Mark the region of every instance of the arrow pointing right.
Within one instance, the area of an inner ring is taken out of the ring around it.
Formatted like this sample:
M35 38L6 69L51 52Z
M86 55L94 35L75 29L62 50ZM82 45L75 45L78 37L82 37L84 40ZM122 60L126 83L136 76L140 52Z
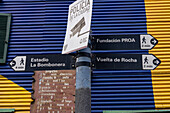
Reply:
M143 64L143 69L148 70L153 70L162 62L160 60L153 55L151 54L147 55L142 55L142 64L143 62L142 66Z
M105 54L101 53L98 53L94 54L95 58L94 56L95 61L94 65L95 69L107 69L111 70L109 69L118 70L154 70L161 62L160 60L153 55L151 54L117 54L109 53Z
M152 40L151 38L151 44L155 46L158 42L154 37Z
M141 49L148 49L149 50L153 48L158 42L159 41L152 36L150 35L140 35L140 41Z

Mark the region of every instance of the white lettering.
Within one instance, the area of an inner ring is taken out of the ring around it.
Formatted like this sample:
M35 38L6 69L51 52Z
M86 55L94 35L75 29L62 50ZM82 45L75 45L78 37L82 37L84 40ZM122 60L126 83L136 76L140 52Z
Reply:
M49 59L47 58L31 58L31 62L49 62Z
M97 39L97 43L117 43L122 41L120 39L116 39L112 38L114 39L104 39L100 40L102 39Z
M65 65L65 63L37 63L37 67L64 67Z
M113 59L108 57L107 58L103 58L97 57L97 61L100 62L113 62Z
M121 62L137 62L137 59L129 58L130 59L125 58L121 58Z
M135 39L133 38L122 38L122 42L135 42Z

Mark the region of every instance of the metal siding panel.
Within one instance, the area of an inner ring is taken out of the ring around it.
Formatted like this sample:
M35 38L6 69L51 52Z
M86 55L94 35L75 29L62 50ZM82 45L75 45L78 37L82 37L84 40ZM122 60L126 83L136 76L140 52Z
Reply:
M13 1L5 0L4 1L4 2L0 4L0 13L11 13L12 15L11 30L9 43L8 56L7 60L8 62L12 60L16 55L31 54L38 54L36 53L42 54L38 51L40 51L41 46L39 47L35 46L41 44L40 41L43 41L43 31L42 27L44 23L45 2L42 2L42 0L32 1L28 2L24 1L11 0ZM33 72L14 72L7 63L6 65L1 65L0 68L0 74L4 76L0 78L0 108L13 108L18 112L25 113L29 113L30 111L30 105L32 101L31 97L32 89L32 85L33 77L32 79ZM5 79L8 78L8 80Z
M0 108L3 109L10 108L14 108L16 110L20 110L29 111L30 109L30 104L32 101L31 97L31 93L27 91L27 90L20 86L10 80L9 80L1 75L0 76Z
M12 13L12 21L10 41L9 47L8 58L8 62L13 59L17 55L42 54L57 53L61 53L62 45L64 40L66 29L67 21L68 7L74 0L65 1L55 0L27 0L23 2L23 0L5 0L0 6L0 13ZM125 110L130 109L134 110L139 109L154 109L154 103L152 87L152 83L150 71L145 70L145 71L134 70L130 71L116 71L112 70L108 71L102 70L94 70L92 78L92 113L101 112L104 110ZM91 29L92 27L92 35L103 35L107 34L111 35L116 34L147 34L146 23L145 8L143 0L94 0L94 4ZM32 82L32 78L33 72L14 72L7 64L4 66L0 66L0 74L1 74L31 92ZM149 52L145 50L143 51L93 51L93 53L103 52L106 53L110 52L113 53L134 53L138 52L143 53ZM21 110L23 109L23 112L27 112L30 108L29 106L23 107L18 102L18 107L14 107ZM22 99L30 98L29 92L18 92L23 95ZM19 93L11 92L12 96L11 98L15 99L17 97L13 95ZM3 99L7 97L2 96Z
M147 19L147 29L148 33L153 35L159 41L157 45L153 48L155 49L148 51L151 53L156 55L161 61L161 65L157 67L157 69L152 71L152 76L153 88L155 104L156 109L160 110L161 109L170 109L170 94L169 85L170 81L169 77L170 69L170 61L169 63L170 55L170 45L169 47L170 41L170 34L169 36L170 28L170 10L169 5L170 7L170 1L166 0L159 1L153 0L145 0L146 13Z
M139 71L140 70L126 71L114 71L94 70L92 78L92 112L97 113L101 112L104 110L142 110L153 109L155 108L154 101L152 85L151 75L150 71L145 70ZM113 0L115 1L107 0L105 1L99 0L94 2L94 9L92 23L92 30L93 35L100 35L131 34L147 34L146 23L145 6L143 0ZM149 53L145 49L140 51L92 51L96 53L99 52L104 52L105 54L109 52L113 53Z

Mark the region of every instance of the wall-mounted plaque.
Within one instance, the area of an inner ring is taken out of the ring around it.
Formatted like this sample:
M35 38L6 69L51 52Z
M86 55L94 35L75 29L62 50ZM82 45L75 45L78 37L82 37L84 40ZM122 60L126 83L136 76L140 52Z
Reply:
M35 82L34 84L33 82L33 86L34 92L33 97L35 100L33 104L31 106L31 113L74 113L75 109L75 93L76 71L74 70L50 70L48 71L35 71L35 76L34 74Z

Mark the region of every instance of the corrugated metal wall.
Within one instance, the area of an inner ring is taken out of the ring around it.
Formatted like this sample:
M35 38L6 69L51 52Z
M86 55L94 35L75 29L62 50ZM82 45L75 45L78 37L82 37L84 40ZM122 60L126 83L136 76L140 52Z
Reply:
M92 79L92 113L98 112L102 112L104 110L139 110L146 109L144 110L154 109L155 107L152 86L152 82L151 75L150 71L141 71L137 70L127 71L116 71L112 70L108 71L100 70L95 70ZM146 18L145 11L145 5L143 0L96 0L94 3L93 17L92 22L92 30L94 35L99 34L105 35L106 34L147 34ZM110 51L114 54L115 53L148 53L148 51L145 50L141 51ZM110 52L108 51L102 51L105 52Z
M28 0L24 2L20 0L3 0L3 1L0 5L0 13L11 13L12 15L11 30L9 42L8 56L7 60L8 62L12 60L16 55L37 54L40 54L42 40L43 40L43 31L42 27L44 24L44 9L45 4L42 0L36 1L31 0L28 3ZM1 105L0 103L0 108L15 108L16 111L22 113L29 113L30 109L30 105L32 100L31 97L32 87L32 83L33 79L32 78L33 72L14 72L7 64L5 65L1 65L0 68L0 74L2 75L0 81L1 88L0 99ZM3 78L6 77L7 79Z
M17 55L40 54L52 54L61 53L62 46L64 39L66 30L68 7L74 0L68 0L66 1L58 0L3 0L4 2L0 4L0 13L12 13L12 20L11 33L8 54L8 62L12 60ZM152 78L151 75L151 71L144 71L134 70L130 71L98 70L94 70L92 78L92 113L101 112L104 110L118 110L155 109L155 104L157 99L154 104L154 97L156 100L156 95L153 96L153 89L152 80L158 82L161 80L169 79L169 75L155 74L157 70L152 72ZM146 0L123 0L94 0L92 23L92 35L119 34L147 34L147 26L148 28L148 33L152 34L160 41L158 46L152 52L163 61L167 61L170 56L166 55L168 51L162 54L154 51L161 50L159 46L164 46L165 42L168 48L168 43L167 41L169 36L168 31L168 21L165 33L164 30L156 29L157 27L162 28L158 25L165 25L160 23L159 20L155 21L149 20L149 15L153 15L151 10L154 9L151 5L153 2ZM13 107L22 113L29 112L31 102L30 97L32 90L32 78L33 72L15 72L7 65L0 65L0 72L1 76L0 83L1 90L0 95L0 108L5 107ZM95 52L103 52L122 53L124 52L129 53L149 53L145 49L140 51L92 51ZM163 95L166 95L162 98L167 99L169 98L168 85L168 80L165 84L157 87L165 87L166 91L163 93L157 93L159 97ZM169 12L168 11L168 5L163 4L159 6L167 11L163 13L167 16L166 22L167 21ZM170 3L166 0L163 2L157 1L156 7L161 3ZM170 72L163 67L165 69L159 69L160 72ZM145 4L146 6L146 14L145 11ZM158 24L153 23L158 21ZM164 79L160 78L162 75ZM166 103L168 101L161 101ZM158 31L160 33L154 33ZM159 78L153 78L158 76Z
M156 55L162 62L161 64L157 69L152 71L152 80L154 96L155 104L156 109L170 109L170 45L169 47L170 41L170 1L168 0L163 0L159 1L155 0L145 0L146 13L147 21L147 29L148 33L153 35L154 37L158 39L159 42L153 50L149 51L151 53Z

